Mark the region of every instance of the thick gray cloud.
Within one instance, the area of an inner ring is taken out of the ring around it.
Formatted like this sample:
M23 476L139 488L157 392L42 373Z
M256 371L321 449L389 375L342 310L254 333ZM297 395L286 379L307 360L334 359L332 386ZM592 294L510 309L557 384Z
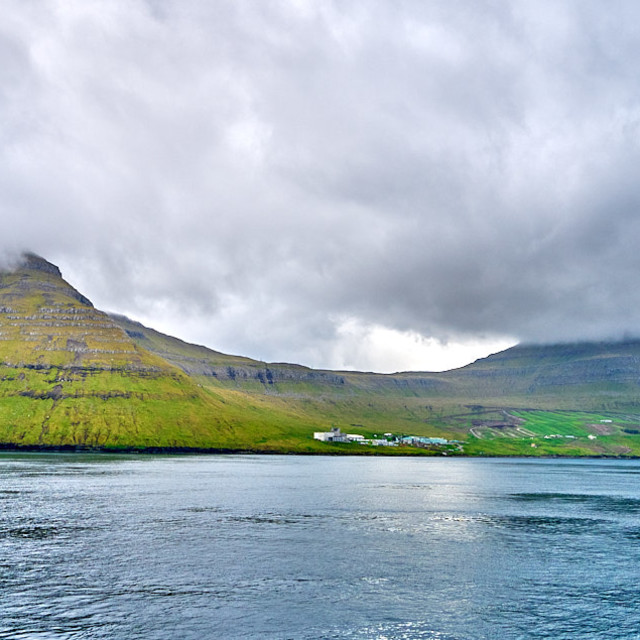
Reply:
M0 30L0 248L5 255L28 247L60 265L67 277L101 307L120 311L219 349L268 359L295 360L318 366L358 366L347 344L376 327L447 341L510 338L535 342L637 335L640 324L640 180L640 8L634 1L418 1L88 0L84 2L6 0ZM366 366L391 369L369 355Z

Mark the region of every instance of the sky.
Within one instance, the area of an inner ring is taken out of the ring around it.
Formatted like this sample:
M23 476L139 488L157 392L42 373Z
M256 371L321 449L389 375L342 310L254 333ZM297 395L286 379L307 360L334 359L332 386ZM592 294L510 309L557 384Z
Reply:
M0 255L7 259L25 249L36 252L61 267L64 277L102 309L122 313L165 332L228 353L324 368L381 371L449 369L520 342L542 343L634 337L640 332L640 5L634 0L198 0L2 0L0 33Z

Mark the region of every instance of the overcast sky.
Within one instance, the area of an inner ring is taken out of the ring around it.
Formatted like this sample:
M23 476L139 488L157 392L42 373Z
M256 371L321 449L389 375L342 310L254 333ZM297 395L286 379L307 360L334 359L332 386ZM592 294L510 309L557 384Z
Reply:
M66 278L103 309L120 312L175 335L226 352L320 367L384 371L451 368L519 341L551 342L636 336L640 330L640 4L634 0L281 0L0 0L0 250L6 255L28 248L60 266Z

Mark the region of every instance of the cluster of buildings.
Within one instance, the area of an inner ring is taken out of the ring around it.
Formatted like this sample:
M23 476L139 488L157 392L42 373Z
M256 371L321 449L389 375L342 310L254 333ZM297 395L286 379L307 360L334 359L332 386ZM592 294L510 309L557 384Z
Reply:
M314 439L325 442L342 443L355 443L373 446L391 446L393 447L401 445L422 447L432 445L445 445L454 443L454 441L450 441L443 438L439 438L412 436L396 436L391 433L385 433L383 438L366 439L363 435L357 434L342 433L340 428L335 427L329 432L314 432Z

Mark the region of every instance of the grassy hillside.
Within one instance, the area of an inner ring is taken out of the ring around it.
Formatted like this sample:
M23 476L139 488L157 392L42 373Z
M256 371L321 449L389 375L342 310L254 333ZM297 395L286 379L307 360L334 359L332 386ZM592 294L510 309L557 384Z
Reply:
M114 319L137 343L159 354L197 379L204 389L231 390L245 398L261 398L269 405L278 400L306 421L336 426L368 436L388 432L426 436L437 436L464 441L464 453L475 455L640 455L640 342L538 346L518 346L459 369L442 373L406 373L387 375L347 372L318 371L296 365L261 362L222 354L163 335L120 316Z
M174 448L273 449L280 445L293 447L300 439L301 417L281 403L266 403L260 398L241 397L232 390L205 388L174 365L138 345L107 315L95 309L91 303L63 280L57 268L34 256L29 256L18 269L0 274L0 444L22 446L64 446L122 448L170 447ZM314 428L305 426L305 435Z
M456 370L442 373L404 373L389 375L314 370L294 364L268 363L224 354L167 336L122 317L107 315L94 308L89 300L63 280L57 267L36 256L26 256L18 268L0 274L0 446L60 446L117 449L210 449L236 451L369 454L436 453L479 455L640 455L640 342L516 347ZM333 444L314 441L311 434L334 427L371 438L387 434L441 437L463 443L446 447L432 446L421 449L367 447L356 444Z

